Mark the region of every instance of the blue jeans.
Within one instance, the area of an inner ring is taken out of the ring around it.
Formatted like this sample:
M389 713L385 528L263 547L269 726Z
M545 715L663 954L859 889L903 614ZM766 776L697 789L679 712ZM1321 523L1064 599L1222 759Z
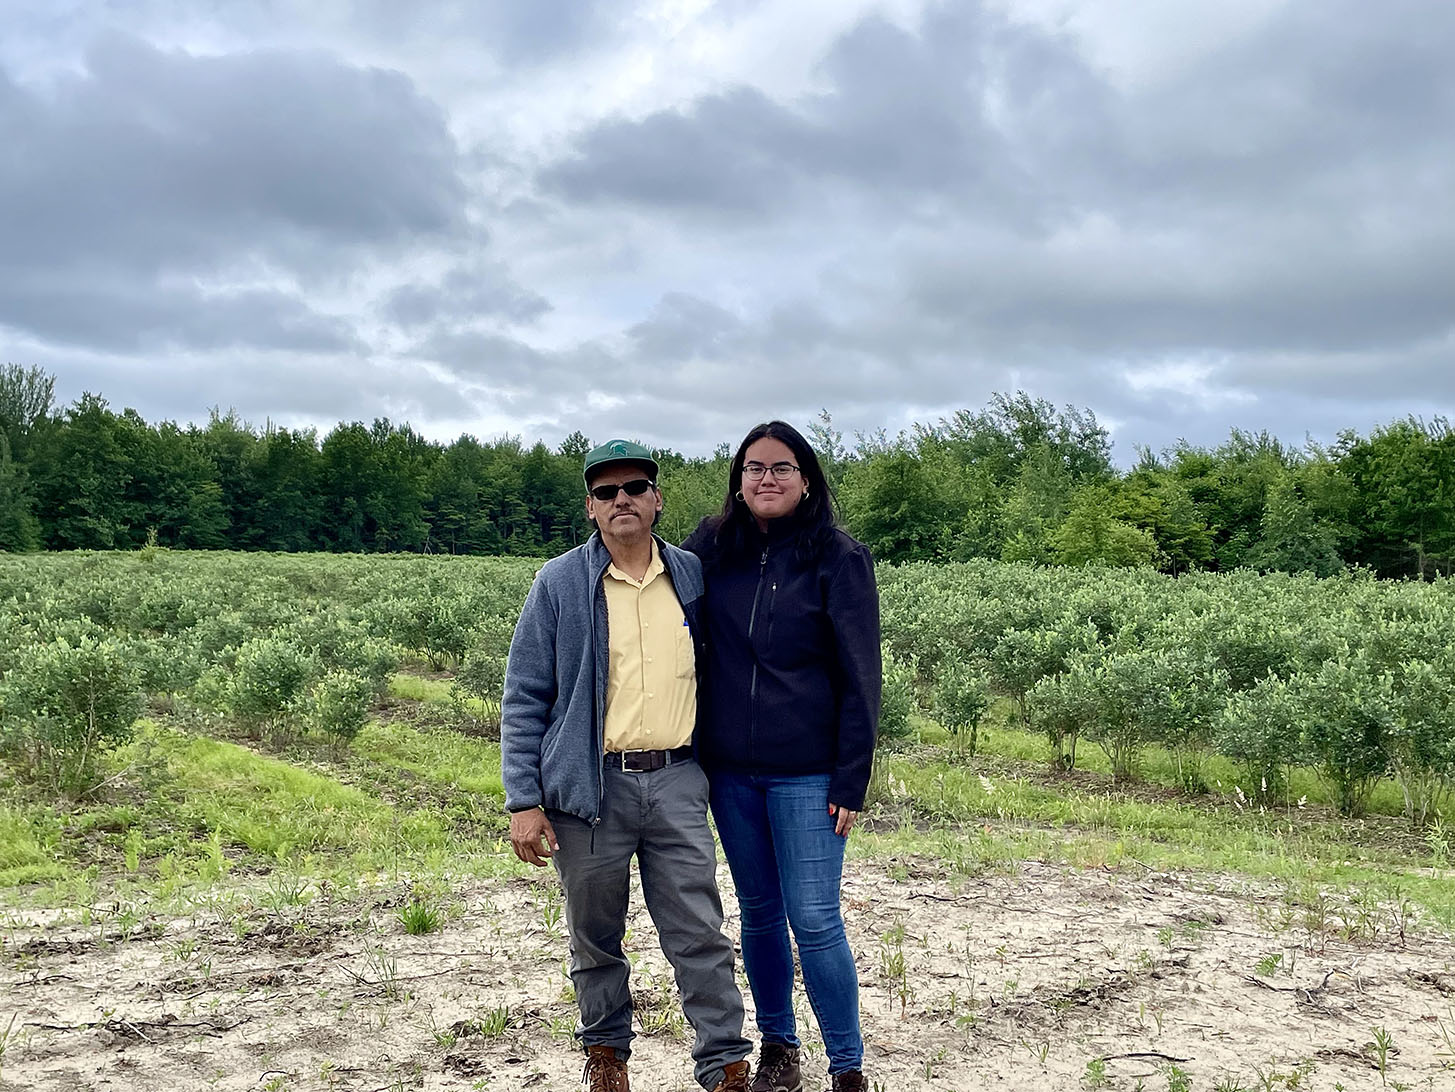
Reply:
M757 1024L763 1040L798 1047L792 998L794 966L788 927L797 944L805 988L826 1047L830 1073L862 1069L863 1047L859 1021L857 970L845 933L840 907L840 888L846 839L835 833L835 820L827 813L829 775L781 776L740 774L718 771L710 775L710 805L736 890L742 919L742 957L756 1007Z

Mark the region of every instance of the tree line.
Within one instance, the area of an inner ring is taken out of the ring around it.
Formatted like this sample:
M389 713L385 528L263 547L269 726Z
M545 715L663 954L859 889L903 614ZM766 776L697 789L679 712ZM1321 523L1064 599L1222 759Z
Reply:
M1446 420L1403 419L1361 435L1349 429L1331 446L1292 447L1264 432L1232 430L1227 441L1211 449L1184 443L1160 454L1142 448L1130 470L1113 467L1109 435L1089 409L1061 408L1018 391L892 437L881 431L846 441L825 412L805 430L822 457L848 529L886 561L1015 560L1047 564L1153 567L1168 573L1247 568L1328 575L1357 565L1389 577L1430 577L1455 571L1455 432ZM206 425L153 424L88 392L66 407L56 406L53 375L11 363L0 370L0 550L129 549L148 544L189 549L552 555L588 536L579 467L592 441L577 431L555 448L509 436L484 442L467 435L445 445L386 419L338 424L321 438L313 429L255 428L233 414L214 411ZM675 542L721 505L731 450L724 442L707 458L657 450L667 505L659 530Z

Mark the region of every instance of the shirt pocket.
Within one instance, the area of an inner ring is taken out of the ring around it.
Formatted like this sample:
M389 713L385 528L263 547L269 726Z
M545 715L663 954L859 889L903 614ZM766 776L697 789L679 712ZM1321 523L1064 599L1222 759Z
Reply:
M675 669L677 677L687 679L695 677L696 670L694 646L690 627L685 623L676 629Z

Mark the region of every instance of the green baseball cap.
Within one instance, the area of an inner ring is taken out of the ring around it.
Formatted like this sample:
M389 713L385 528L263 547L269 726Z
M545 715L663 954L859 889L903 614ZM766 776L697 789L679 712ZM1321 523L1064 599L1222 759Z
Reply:
M612 439L592 449L585 457L583 472L584 480L589 485L594 473L610 465L618 463L629 463L643 466L648 472L654 482L658 476L659 468L649 449L640 444L624 439Z

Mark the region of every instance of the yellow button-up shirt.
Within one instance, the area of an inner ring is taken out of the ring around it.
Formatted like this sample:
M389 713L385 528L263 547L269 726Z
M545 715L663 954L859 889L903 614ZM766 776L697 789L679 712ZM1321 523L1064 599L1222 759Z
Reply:
M642 580L637 581L612 564L608 567L604 584L608 617L609 671L604 729L606 751L676 748L690 743L695 722L697 701L694 648L684 613L669 579L654 539L651 562Z

